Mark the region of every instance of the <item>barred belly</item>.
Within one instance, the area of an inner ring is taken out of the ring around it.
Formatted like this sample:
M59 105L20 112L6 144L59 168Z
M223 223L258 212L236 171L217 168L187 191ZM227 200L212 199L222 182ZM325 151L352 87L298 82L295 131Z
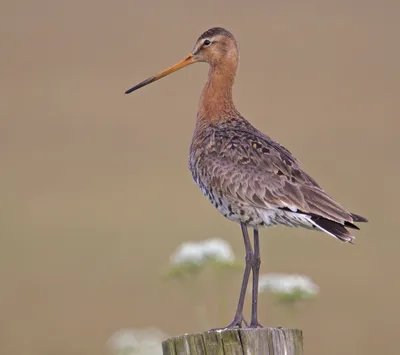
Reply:
M315 227L311 221L309 215L285 210L277 208L262 208L250 206L243 203L231 203L211 189L207 189L200 185L201 190L217 210L225 217L233 222L244 223L254 228L281 225L291 227L301 227L309 229L314 229Z

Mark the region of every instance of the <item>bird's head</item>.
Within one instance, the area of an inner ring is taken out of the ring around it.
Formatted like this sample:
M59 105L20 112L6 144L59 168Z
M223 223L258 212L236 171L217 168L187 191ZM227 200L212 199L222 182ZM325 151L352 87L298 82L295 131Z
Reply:
M236 41L232 34L225 29L218 27L207 30L201 35L196 42L191 52L179 62L167 69L141 82L125 92L127 94L147 85L172 73L191 64L198 62L204 62L209 63L211 67L215 66L232 64L236 67L239 55Z

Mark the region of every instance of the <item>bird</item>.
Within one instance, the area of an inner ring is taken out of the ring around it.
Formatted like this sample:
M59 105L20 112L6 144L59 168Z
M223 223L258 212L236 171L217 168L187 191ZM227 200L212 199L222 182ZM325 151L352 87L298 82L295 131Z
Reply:
M207 63L209 67L208 78L201 93L195 126L190 145L189 156L189 167L194 181L217 210L226 218L240 225L245 247L245 266L239 298L235 314L231 323L220 329L247 328L263 328L258 319L258 283L261 260L260 253L259 232L260 228L278 225L293 227L299 227L326 233L340 241L353 244L355 238L348 229L359 229L355 222L367 222L366 218L347 211L323 190L317 182L300 167L300 163L289 150L260 131L241 115L233 103L232 92L239 61L239 53L237 41L231 32L221 27L214 27L204 32L197 40L191 52L178 63L130 88L124 94L129 94L182 68L198 62ZM251 319L249 324L243 315L244 302L250 274L252 274L252 288ZM249 229L253 231L253 246L249 236Z

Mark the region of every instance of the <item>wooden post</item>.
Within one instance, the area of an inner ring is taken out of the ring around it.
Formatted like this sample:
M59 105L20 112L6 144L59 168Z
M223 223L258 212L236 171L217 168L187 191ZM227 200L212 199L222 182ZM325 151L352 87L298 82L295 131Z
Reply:
M162 343L163 355L303 355L303 344L302 331L297 329L273 328L247 329L240 329L216 331L209 331L201 333L191 334L187 334L180 336L167 339Z

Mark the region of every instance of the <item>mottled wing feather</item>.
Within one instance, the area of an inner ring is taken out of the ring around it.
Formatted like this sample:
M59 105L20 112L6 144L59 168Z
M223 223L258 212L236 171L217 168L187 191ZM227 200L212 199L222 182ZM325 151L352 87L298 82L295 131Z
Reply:
M222 193L227 199L231 199L232 203L239 201L246 205L265 209L276 208L287 208L294 211L320 216L339 223L353 222L353 215L347 212L328 195L324 192L316 182L299 167L299 163L288 150L253 128L253 132L242 130L215 131L212 138L215 142L210 142L209 149L204 156L204 160L201 164L205 174L211 179L211 185Z

